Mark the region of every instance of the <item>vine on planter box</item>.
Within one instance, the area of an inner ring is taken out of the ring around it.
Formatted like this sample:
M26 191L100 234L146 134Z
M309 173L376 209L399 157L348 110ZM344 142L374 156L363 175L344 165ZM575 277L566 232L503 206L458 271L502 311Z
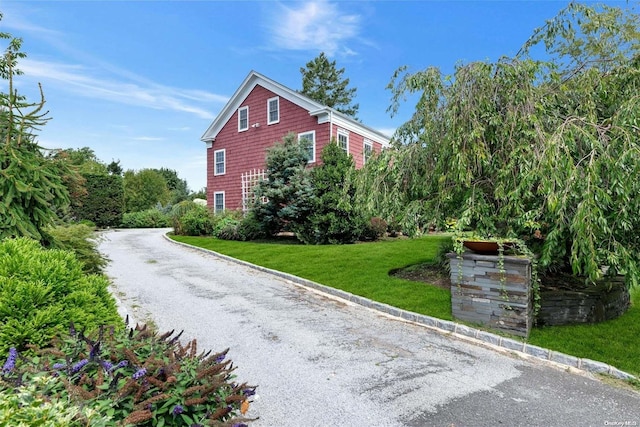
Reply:
M471 232L466 232L456 231L452 239L454 251L457 255L458 263L458 292L460 293L460 284L462 281L462 255L465 251L465 242L473 241L492 242L497 243L498 268L500 273L501 293L502 298L508 303L509 299L506 288L506 271L504 265L505 250L513 252L513 255L526 257L531 263L531 285L533 300L533 314L534 320L540 309L540 279L538 273L538 265L537 258L522 239L516 238L502 238L489 235L482 235ZM507 304L505 308L511 310L512 308Z

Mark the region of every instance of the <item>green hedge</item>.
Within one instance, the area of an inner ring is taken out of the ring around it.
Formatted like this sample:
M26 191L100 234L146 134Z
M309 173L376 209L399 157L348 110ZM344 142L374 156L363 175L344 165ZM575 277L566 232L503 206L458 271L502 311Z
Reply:
M90 330L104 324L123 324L117 312L115 302L108 290L109 283L106 277L101 275L88 275L83 272L83 265L72 252L54 249L45 249L36 241L25 238L0 240L0 352L6 352L11 346L22 350L29 344L43 346L73 322L80 328Z
M121 227L126 228L163 228L171 226L171 220L169 215L157 208L153 208L143 211L127 213L124 214L122 220Z
M117 175L87 174L82 174L86 181L85 186L87 191L87 195L81 198L72 208L72 213L78 221L85 220L91 221L99 227L116 227L120 225L124 209L124 190L122 177Z

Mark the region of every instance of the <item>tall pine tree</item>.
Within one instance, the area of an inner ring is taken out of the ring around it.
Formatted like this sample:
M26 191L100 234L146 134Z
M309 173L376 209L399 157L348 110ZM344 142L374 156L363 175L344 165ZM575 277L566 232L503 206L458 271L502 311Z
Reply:
M340 112L355 118L359 108L359 104L351 104L356 93L357 88L348 88L349 82L349 78L343 78L344 68L336 69L336 61L329 61L323 51L315 58L300 69L302 76L302 88L301 93L315 100Z

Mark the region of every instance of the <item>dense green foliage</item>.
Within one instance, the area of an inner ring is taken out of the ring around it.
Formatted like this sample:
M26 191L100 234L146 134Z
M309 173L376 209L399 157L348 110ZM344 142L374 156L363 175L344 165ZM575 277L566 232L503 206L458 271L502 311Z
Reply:
M186 235L186 232L183 230L181 221L183 216L188 212L193 209L195 209L198 205L191 201L183 201L174 205L170 213L170 216L174 233L178 235Z
M120 321L113 298L108 291L109 282L106 277L99 275L86 275L83 270L83 263L78 260L72 252L42 248L38 242L27 238L0 240L0 353L6 352L11 346L23 349L29 344L43 346L64 328L72 322L84 329L92 329L104 324L116 324Z
M340 148L334 140L323 149L320 165L311 169L307 167L308 157L308 147L297 141L294 134L289 134L279 143L270 149L267 154L267 178L258 182L254 190L255 201L249 213L242 220L238 218L226 224L223 233L213 232L214 236L229 240L249 240L273 236L281 232L293 232L300 241L310 244L336 244L353 243L360 239L375 240L386 231L386 222L381 234L367 219L363 212L355 203L355 190L353 184L353 177L356 173L352 157Z
M311 183L313 190L313 197L311 201L311 212L307 220L299 224L295 228L296 236L305 243L316 244L332 244L353 243L360 238L365 227L365 221L353 205L353 197L354 191L350 184L348 177L356 172L352 158L340 148L334 140L324 148L321 156L322 164L311 171Z
M212 235L214 228L214 218L212 212L205 206L194 204L194 207L186 212L179 219L179 229L182 234L193 236Z
M123 228L163 228L171 226L171 220L170 215L166 213L162 210L156 207L142 211L132 212L124 214L120 226Z
M311 211L311 200L313 193L310 177L310 173L306 166L309 160L309 147L306 140L298 141L295 134L289 133L281 142L277 143L268 150L266 159L267 179L260 181L254 189L255 203L252 210L264 233L268 235L275 235L280 232L293 230L297 224L305 222Z
M349 82L349 78L343 78L344 68L336 69L336 60L330 62L323 51L317 57L307 63L305 67L299 68L302 75L302 88L301 93L309 97L322 104L335 109L347 115L355 117L359 108L359 104L351 104L356 92L357 88L348 88Z
M161 168L159 169L155 169L165 180L167 187L171 194L170 201L171 204L175 204L188 199L190 195L189 189L186 180L179 178L176 171L168 168Z
M243 217L241 213L231 212L230 216L223 216L220 220L216 220L216 224L214 228L213 236L219 239L245 241L261 239L268 237L264 232L261 224L256 217L253 211L249 211ZM216 217L220 217L219 213Z
M407 231L418 234L433 226L442 228L448 221L455 223L458 230L475 230L478 234L522 238L540 257L539 266L546 269L569 271L595 280L603 274L601 267L606 266L609 274L625 273L630 284L640 284L640 216L640 181L628 178L640 175L640 132L637 121L640 116L640 17L631 11L607 7L596 8L573 3L533 35L519 56L496 61L458 64L453 75L447 77L434 67L414 73L399 68L390 84L393 94L392 113L409 94L419 94L414 116L396 132L397 149L387 151L366 165L359 184L358 199L373 214L380 214L389 221L399 220ZM541 43L552 57L551 61L535 60L530 53Z
M66 401L86 409L71 418L76 425L88 425L87 412L107 415L111 425L177 426L190 425L241 425L245 420L238 417L248 408L249 400L256 388L234 382L232 362L226 359L227 350L219 353L199 352L195 338L184 346L179 342L180 334L174 336L173 331L159 335L142 326L120 332L113 329L101 328L96 334L88 336L72 327L70 334L37 352L38 356L20 360L10 352L1 376L0 389L10 390L28 380L39 394L56 402ZM65 413L73 415L72 407L67 407Z
M65 161L76 169L79 173L86 174L107 175L108 171L107 167L103 162L99 160L94 151L94 150L89 147L84 147L77 149L69 148L62 150L56 150L53 156L57 159Z
M52 237L51 248L73 252L78 260L83 264L83 272L90 274L99 274L106 265L107 261L103 255L97 250L97 245L99 238L94 232L94 228L84 224L66 224L48 228L48 233Z
M118 175L113 175L86 173L81 173L85 181L86 194L76 199L77 201L72 207L72 214L76 220L87 220L92 222L99 227L116 227L120 225L122 221L124 208L124 190L122 177Z
M217 214L213 214L206 206L202 206L190 201L183 201L173 206L171 213L171 217L174 230L174 234L186 236L211 236L227 240L249 240L257 238L264 237L260 230L260 225L255 219L252 213L249 213L245 216L239 211L226 210Z
M125 213L144 211L153 207L159 203L164 205L170 202L171 198L171 193L163 175L155 169L143 169L139 171L128 170L124 174L124 191Z
M120 160L112 160L107 166L107 172L112 175L122 176L124 172L122 167L120 164Z
M49 239L44 230L57 219L57 214L65 211L69 203L69 195L64 179L74 173L65 164L44 155L42 150L35 141L35 131L47 123L47 112L43 110L45 102L44 95L40 89L40 101L30 102L14 88L13 77L21 72L17 69L17 61L27 55L20 51L21 41L4 32L0 32L0 40L8 40L8 45L0 59L0 78L7 83L8 87L0 92L0 193L3 197L0 201L0 240L9 237L27 236L46 243Z

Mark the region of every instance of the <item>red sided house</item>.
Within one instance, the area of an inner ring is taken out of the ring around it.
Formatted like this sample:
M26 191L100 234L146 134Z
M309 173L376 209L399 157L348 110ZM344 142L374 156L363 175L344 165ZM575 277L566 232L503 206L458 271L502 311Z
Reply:
M265 175L266 150L291 132L297 134L299 139L308 138L312 143L310 166L318 165L322 150L334 138L345 151L353 156L355 166L359 169L373 152L378 152L389 144L389 137L333 109L323 105L252 70L200 139L207 144L207 194L208 206L217 212L227 209L247 209L250 205L253 186Z

